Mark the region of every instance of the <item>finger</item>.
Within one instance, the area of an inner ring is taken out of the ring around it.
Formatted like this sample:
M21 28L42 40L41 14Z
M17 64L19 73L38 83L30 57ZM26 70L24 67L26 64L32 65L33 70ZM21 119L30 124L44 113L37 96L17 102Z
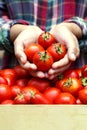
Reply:
M30 71L30 74L35 77L41 78L45 78L45 74L43 72L39 71Z

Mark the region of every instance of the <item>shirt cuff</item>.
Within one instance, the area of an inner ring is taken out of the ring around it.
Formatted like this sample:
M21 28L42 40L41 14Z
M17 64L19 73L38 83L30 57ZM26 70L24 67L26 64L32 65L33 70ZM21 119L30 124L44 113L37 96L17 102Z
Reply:
M3 25L2 26L0 29L0 47L2 47L8 51L9 52L13 53L14 51L14 47L10 40L10 29L13 25L18 24L29 25L29 23L27 21L23 20L12 20L14 21L10 21L6 23Z
M81 29L83 33L83 34L82 38L87 39L87 21L79 17L73 17L70 19L66 21L71 22L73 22L77 24Z

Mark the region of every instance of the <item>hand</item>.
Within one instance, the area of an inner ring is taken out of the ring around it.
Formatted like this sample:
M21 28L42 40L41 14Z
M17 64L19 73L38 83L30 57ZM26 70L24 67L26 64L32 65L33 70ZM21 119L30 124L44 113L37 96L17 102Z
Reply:
M44 73L42 72L37 71L37 68L35 64L30 63L27 59L27 57L24 52L24 48L30 43L34 43L37 42L38 36L43 32L39 27L35 26L27 26L27 28L21 31L14 41L14 51L15 55L17 58L17 59L22 67L28 70L31 75L35 77L38 77L43 78L44 77Z
M80 52L78 41L76 35L75 37L76 31L74 35L73 31L70 30L70 25L69 28L66 26L65 25L67 24L59 24L61 25L57 25L51 29L50 33L57 39L57 41L65 45L67 49L67 53L64 58L59 61L58 61L54 63L53 63L52 67L49 71L46 76L47 78L52 79L54 78L70 67L71 63L75 61L79 56Z

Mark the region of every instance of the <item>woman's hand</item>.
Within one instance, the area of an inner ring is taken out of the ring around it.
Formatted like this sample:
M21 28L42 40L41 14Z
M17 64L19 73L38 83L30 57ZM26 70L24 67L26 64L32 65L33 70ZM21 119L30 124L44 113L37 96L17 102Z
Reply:
M26 28L21 31L20 32L16 37L14 41L14 52L16 57L20 64L23 68L27 69L32 76L37 77L43 78L45 75L43 72L37 71L37 68L35 64L31 63L27 60L27 56L25 55L24 50L25 48L28 44L37 42L38 36L43 32L39 27L35 26L27 26Z
M67 52L64 58L58 61L53 63L52 67L48 72L46 76L47 78L52 79L54 78L70 67L71 63L75 61L79 56L80 52L78 41L78 38L80 38L82 34L81 35L81 30L77 25L73 23L69 23L65 24L65 22L63 25L63 23L59 25L57 25L51 29L50 33L56 38L59 43L60 41L60 43L65 45L67 49Z

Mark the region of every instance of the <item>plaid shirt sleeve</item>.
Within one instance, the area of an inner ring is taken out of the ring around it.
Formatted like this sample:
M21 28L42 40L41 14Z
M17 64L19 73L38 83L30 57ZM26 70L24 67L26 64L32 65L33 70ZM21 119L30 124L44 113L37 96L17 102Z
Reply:
M10 30L11 26L13 26L15 24L20 23L18 24L23 24L28 25L29 24L27 21L23 20L8 20L5 18L0 18L0 47L5 49L10 52L13 52L13 45L10 40Z

